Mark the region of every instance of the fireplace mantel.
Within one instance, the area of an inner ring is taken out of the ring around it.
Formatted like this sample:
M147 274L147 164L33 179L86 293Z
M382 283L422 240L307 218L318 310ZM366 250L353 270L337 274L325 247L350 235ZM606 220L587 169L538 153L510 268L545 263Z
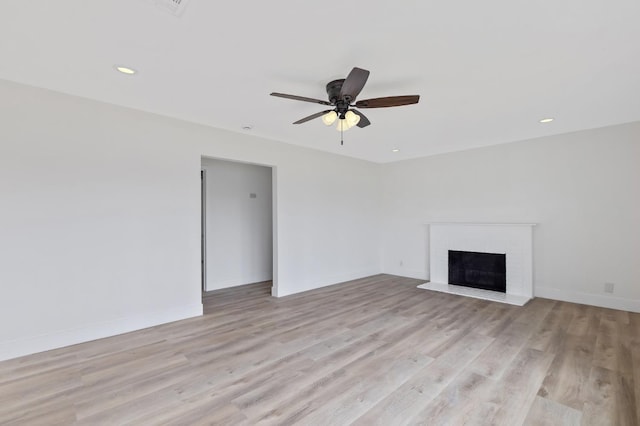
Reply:
M532 230L536 223L483 223L461 222L429 222L429 242L430 282L419 286L421 288L513 304L522 306L533 297L532 263L533 251ZM507 285L506 293L501 293L452 285L448 283L448 250L455 250L490 253L506 253L506 267Z

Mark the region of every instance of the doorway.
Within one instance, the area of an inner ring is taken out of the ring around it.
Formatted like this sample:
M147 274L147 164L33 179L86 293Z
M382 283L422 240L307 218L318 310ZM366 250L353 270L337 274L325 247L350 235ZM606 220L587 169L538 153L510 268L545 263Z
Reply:
M201 164L201 244L201 262L202 274L201 285L203 295L213 291L250 284L268 281L272 282L272 294L277 294L274 229L275 220L275 168L267 166L203 157Z

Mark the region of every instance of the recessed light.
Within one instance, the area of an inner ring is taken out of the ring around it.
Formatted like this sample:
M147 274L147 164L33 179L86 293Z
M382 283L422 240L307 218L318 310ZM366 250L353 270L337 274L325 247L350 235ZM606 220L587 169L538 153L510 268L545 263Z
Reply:
M118 65L114 66L114 67L117 71L126 75L133 75L137 73L137 71L136 70L129 67Z
M395 152L394 153L401 151L400 150L396 148L391 150L393 151L391 152Z
M544 118L538 121L541 123L548 123L554 121L554 118Z

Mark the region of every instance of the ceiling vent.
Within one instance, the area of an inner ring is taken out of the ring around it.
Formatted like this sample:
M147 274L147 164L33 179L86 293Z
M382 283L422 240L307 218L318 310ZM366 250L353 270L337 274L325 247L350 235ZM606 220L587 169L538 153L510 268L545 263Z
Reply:
M161 8L165 10L176 16L181 16L185 9L188 2L188 0L153 0L156 5Z

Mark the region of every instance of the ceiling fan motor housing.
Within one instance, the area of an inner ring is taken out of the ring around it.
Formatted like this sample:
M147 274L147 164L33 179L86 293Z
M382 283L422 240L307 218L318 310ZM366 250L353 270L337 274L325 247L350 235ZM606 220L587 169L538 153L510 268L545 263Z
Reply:
M329 100L331 104L336 106L336 111L341 119L344 119L345 114L348 110L350 105L350 99L340 97L343 84L346 79L338 79L330 82L326 85L326 89L328 96Z
M341 90L345 79L337 79L339 80L334 80L330 82L326 85L326 89L328 96L329 100L332 104L336 104L340 97Z

